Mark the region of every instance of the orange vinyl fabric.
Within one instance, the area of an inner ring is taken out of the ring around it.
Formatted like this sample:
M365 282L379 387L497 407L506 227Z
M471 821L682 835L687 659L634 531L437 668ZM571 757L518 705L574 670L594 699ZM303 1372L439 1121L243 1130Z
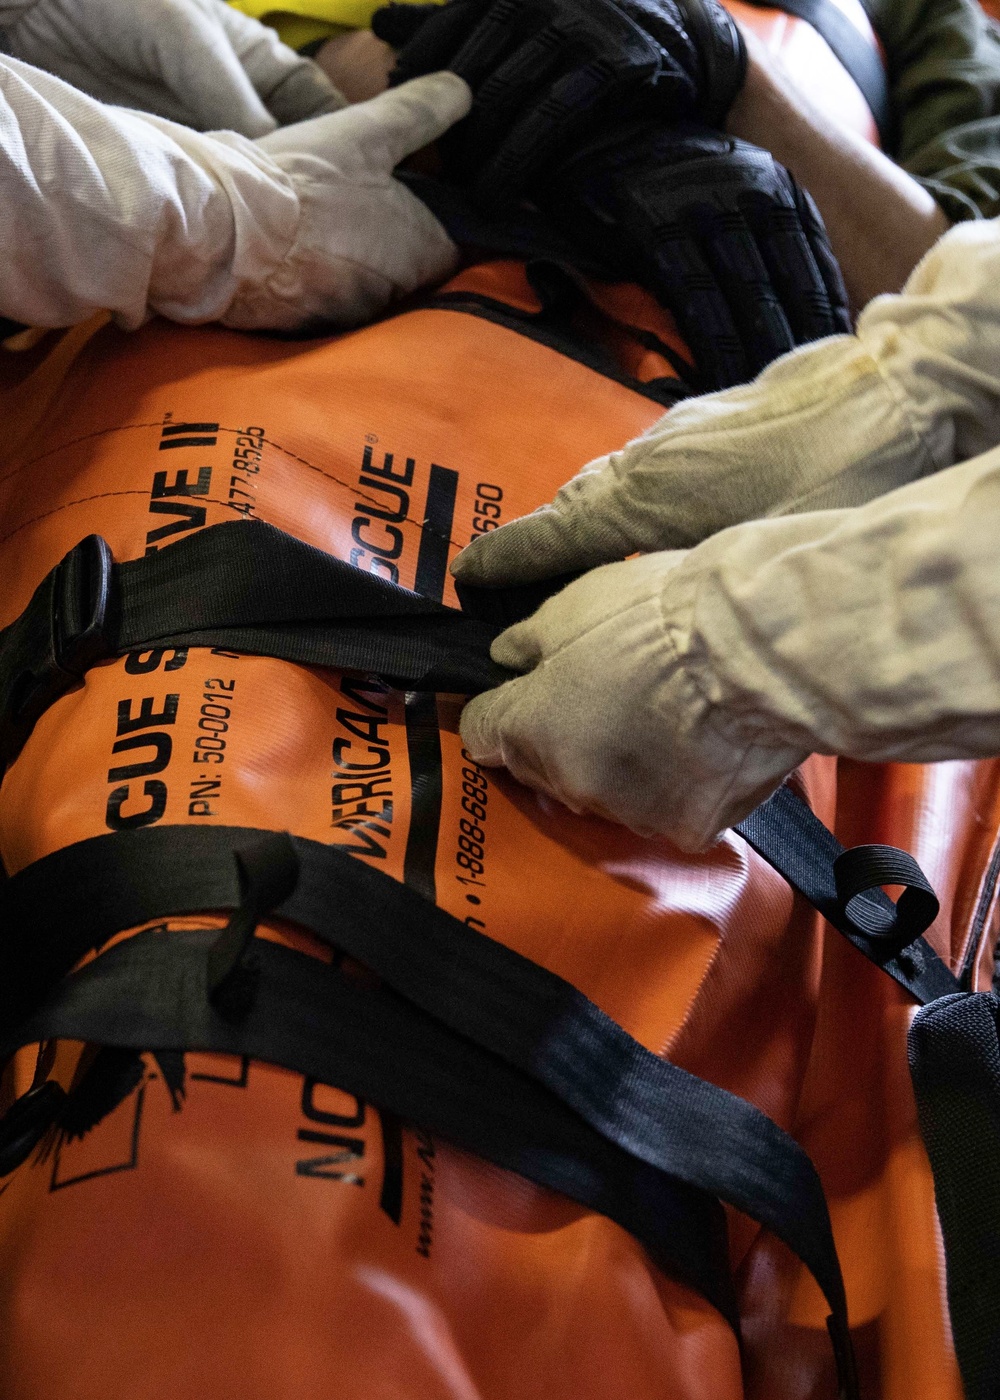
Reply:
M708 1303L657 1271L631 1236L606 1219L385 1116L343 1091L263 1063L189 1053L185 1099L177 1106L150 1055L137 1089L81 1140L53 1131L0 1186L0 1400L323 1400L332 1393L366 1400L826 1400L836 1393L823 1298L798 1260L751 1222L731 1212L731 1249L743 1316L743 1348ZM825 1184L841 1257L866 1400L958 1400L929 1167L920 1142L905 1056L907 996L833 932L734 834L698 859L566 810L463 757L456 697L410 698L371 681L267 659L194 648L105 661L43 715L0 789L0 854L9 872L127 820L282 829L345 849L578 986L648 1048L756 1103L808 1148ZM295 343L154 323L132 335L95 327L11 377L0 398L16 431L0 468L0 626L18 616L40 579L86 534L101 533L121 561L241 515L259 518L357 565L455 599L443 564L476 533L542 504L581 464L646 429L663 410L645 394L507 326L434 304L337 338ZM799 776L814 810L847 841L885 841L911 850L935 884L943 909L929 936L940 954L987 986L996 928L994 850L1000 819L1000 764L859 767L814 757ZM668 376L667 364L629 335L630 324L675 338L662 313L634 289L602 289L590 330L639 379ZM161 773L167 801L158 811L138 779L114 777L119 705L167 713L177 698ZM451 286L531 312L538 302L520 266L497 262L463 272ZM38 1064L67 1087L80 1066L81 1046L65 1043L19 1054L4 1078L5 1103L29 1086ZM270 923L260 934L323 958L329 953L299 929ZM448 529L427 542L443 481L456 488Z

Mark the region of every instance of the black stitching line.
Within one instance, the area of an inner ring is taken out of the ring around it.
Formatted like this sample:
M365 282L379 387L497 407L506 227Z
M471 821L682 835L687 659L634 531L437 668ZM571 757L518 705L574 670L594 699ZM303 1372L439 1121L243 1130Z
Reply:
M116 433L163 426L162 419L153 422L129 424L95 431L70 440L54 447L0 477L0 485L19 473L55 454L92 439ZM378 507L380 503L377 498L367 496L360 485L354 486L270 438L262 437L261 441L289 458L353 494L360 496L368 506ZM121 491L80 499L24 522L8 535L0 537L0 546L21 529L70 506L117 495L146 494L138 491ZM402 523L409 523L422 532L426 531L456 548L462 548L459 542L425 522L418 521L406 514ZM245 429L219 426L216 432L244 435ZM213 501L213 503L228 506L228 502Z
M97 500L135 495L145 497L146 492L135 490L125 490L102 493L65 503L22 522L7 534L0 537L0 545L4 544L22 530L34 524L58 514L70 508Z

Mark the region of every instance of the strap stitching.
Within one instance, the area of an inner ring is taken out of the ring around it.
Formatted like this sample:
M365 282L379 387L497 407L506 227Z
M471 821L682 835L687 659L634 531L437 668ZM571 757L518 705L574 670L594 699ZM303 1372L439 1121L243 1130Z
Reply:
M99 430L59 444L0 477L0 485L47 458L84 442L121 432L162 427L162 422L158 420L150 423L137 423ZM360 485L353 485L290 449L265 436L261 441L280 453L362 499L369 505L378 507L382 504L375 498L368 496ZM0 546L20 530L58 513L65 508L112 496L145 495L141 490L105 493L77 500L23 522L8 534L0 537ZM461 543L429 524L406 514L402 521L449 543L457 549L462 547ZM220 426L215 432L242 435L245 429ZM229 503L208 498L211 503L228 507Z

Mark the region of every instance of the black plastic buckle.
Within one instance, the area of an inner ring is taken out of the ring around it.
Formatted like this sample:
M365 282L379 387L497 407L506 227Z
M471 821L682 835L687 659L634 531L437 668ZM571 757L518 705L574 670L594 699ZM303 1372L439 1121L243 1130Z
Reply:
M22 748L37 720L55 701L76 685L91 666L112 654L107 634L112 592L113 555L106 541L98 535L90 535L78 543L42 582L21 618L9 631L7 643L24 655L24 664L10 680L0 721L0 760L7 765Z
M0 1176L7 1176L21 1166L55 1122L67 1098L63 1089L55 1081L46 1081L28 1090L14 1102L0 1121Z

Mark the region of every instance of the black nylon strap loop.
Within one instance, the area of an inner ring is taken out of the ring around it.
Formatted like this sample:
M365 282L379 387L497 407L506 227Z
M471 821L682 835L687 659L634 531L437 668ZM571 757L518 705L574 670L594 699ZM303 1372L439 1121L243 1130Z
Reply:
M896 872L888 883L905 883L917 890L917 906L895 905L876 880L851 891L852 906L857 906L861 888L865 890L863 910L867 918L881 917L886 927L897 928L902 917L908 945L901 950L896 942L875 937L855 921L841 894L834 871L836 862L844 856L844 847L788 785L784 785L734 829L869 960L877 964L922 1004L959 990L959 982L922 936L909 937L912 926L927 927L921 920L928 914L933 894L917 863L896 848L880 847L881 852L894 852L893 864L883 864L878 868ZM848 876L859 868L849 860L845 868ZM905 881L898 877L905 870Z
M299 862L290 838L285 832L264 834L236 848L233 853L239 873L241 902L209 950L207 965L209 999L218 1011L229 1019L240 1020L246 1015L256 989L258 967L254 955L256 927L267 915L292 895L299 877Z
M861 934L887 948L897 952L911 944L931 925L939 912L939 902L918 864L909 854L894 847L874 844L858 846L844 851L834 860L833 867L837 895L846 917ZM877 900L871 895L883 885L902 885L906 887L897 902Z
M14 1101L0 1122L0 1177L7 1176L25 1162L56 1120L64 1105L66 1097L64 1090L55 1081L45 1081L32 1087Z

